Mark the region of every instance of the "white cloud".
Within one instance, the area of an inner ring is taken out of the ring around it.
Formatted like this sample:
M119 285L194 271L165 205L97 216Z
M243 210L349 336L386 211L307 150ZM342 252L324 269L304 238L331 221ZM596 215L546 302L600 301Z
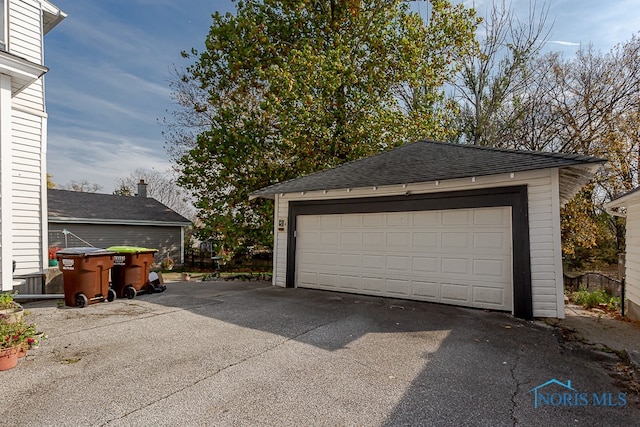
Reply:
M136 138L132 139L125 135L92 131L81 128L69 128L64 134L56 135L49 139L48 159L47 164L49 173L53 175L53 180L56 184L63 185L75 180L79 181L86 180L92 183L96 183L103 187L101 192L111 193L118 178L127 176L136 169L141 168L163 171L168 170L171 166L160 144L156 141Z
M582 45L580 43L565 41L554 40L550 40L546 42L549 43L556 44L560 45L565 46L578 46Z

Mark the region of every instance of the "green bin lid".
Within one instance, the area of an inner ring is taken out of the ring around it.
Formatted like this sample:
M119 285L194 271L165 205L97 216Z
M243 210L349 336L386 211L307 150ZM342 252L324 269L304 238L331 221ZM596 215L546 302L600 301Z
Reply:
M159 249L154 249L141 247L129 246L112 246L108 248L107 249L107 250L112 251L119 253L131 253L152 252L157 252L158 250Z

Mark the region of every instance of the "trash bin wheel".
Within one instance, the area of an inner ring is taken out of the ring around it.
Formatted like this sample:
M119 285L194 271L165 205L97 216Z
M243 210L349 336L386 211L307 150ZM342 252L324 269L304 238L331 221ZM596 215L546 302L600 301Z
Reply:
M148 284L146 288L148 293L150 293L150 294L155 292L156 290L155 286L152 284Z
M111 302L115 299L117 295L115 290L111 288L109 288L108 291L107 301L110 302Z
M124 289L124 296L129 299L133 299L136 295L137 293L134 287L130 285Z
M80 293L79 293L75 295L76 302L76 306L79 308L83 308L88 304L88 300L86 296L84 294Z

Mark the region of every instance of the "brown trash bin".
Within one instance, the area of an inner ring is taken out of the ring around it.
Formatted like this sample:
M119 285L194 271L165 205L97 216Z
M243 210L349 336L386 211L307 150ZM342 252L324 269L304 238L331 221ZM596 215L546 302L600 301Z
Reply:
M113 246L106 249L115 253L114 264L111 271L112 287L119 298L125 297L131 299L135 297L139 292L143 291L149 293L160 292L165 289L156 286L150 282L149 277L151 267L155 260L154 255L159 250L140 247L130 246Z
M56 256L59 270L63 273L63 283L65 299L65 305L70 306L84 307L89 304L105 301L114 301L116 294L109 286L109 278L110 270L114 263L114 252L99 248L87 247L76 247L68 248L57 251Z

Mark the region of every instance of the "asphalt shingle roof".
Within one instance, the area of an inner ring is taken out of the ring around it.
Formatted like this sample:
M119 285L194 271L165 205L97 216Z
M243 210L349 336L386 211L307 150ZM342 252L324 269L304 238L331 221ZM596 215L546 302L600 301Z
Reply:
M122 223L133 222L150 222L185 223L186 226L190 221L153 198L114 195L53 189L48 189L48 216L51 221L60 218L86 219L88 223L92 220L109 220L122 221Z
M268 197L278 193L285 193L320 190L355 188L436 181L551 168L560 168L584 164L603 163L604 159L573 154L523 151L491 148L472 145L455 144L422 140L375 155L346 163L337 167L269 186L252 193L252 197Z

